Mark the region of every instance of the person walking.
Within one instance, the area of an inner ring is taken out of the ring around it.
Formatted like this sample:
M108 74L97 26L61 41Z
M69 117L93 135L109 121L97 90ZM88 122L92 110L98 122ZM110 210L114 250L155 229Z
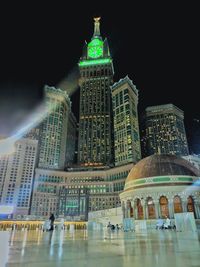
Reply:
M166 220L164 224L164 229L171 229L171 220L167 217L169 216L166 216Z
M157 221L156 228L157 229L163 229L164 225L163 219L159 217Z
M53 213L51 213L49 218L50 222L50 227L49 231L53 231L54 229L54 225L55 217Z

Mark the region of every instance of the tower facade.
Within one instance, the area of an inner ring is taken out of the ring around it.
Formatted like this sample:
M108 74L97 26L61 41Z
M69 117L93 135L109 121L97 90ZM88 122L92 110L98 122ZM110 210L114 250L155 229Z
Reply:
M114 73L112 59L110 55L107 39L103 40L100 33L100 18L94 18L94 33L90 42L85 44L83 51L83 54L79 62L80 76L80 108L79 127L78 150L78 163L82 166L87 166L96 167L109 165L112 161L113 156L112 147L112 141L111 137L112 133L111 102L111 91L110 87L113 83L113 75Z
M141 154L140 141L138 119L138 113L137 109L138 103L138 91L136 87L129 78L127 75L124 79L120 79L120 81L116 83L112 86L112 96L114 124L114 133L115 165L117 166L125 164L132 162L135 163L141 159Z
M76 118L72 112L69 113L69 114L67 130L67 134L66 151L66 159L65 166L66 168L71 166L75 161L75 157L77 138L77 122Z
M33 182L34 174L34 170L36 162L38 142L37 140L33 140L24 138L23 139L17 140L14 145L14 150L12 154L6 155L0 157L0 206L8 206L12 207L12 212L13 216L21 215L25 215L29 214Z
M154 154L169 154L181 156L185 156L188 155L188 147L185 129L184 122L184 112L172 104L167 104L163 105L147 107L143 118L142 129L143 136L142 140L143 146L143 155L148 156Z
M66 150L67 134L67 128L69 113L71 110L71 103L67 93L61 90L54 87L45 86L45 99L47 110L47 115L44 121L42 122L40 132L40 143L39 158L38 167L43 168L58 169L63 170L65 165Z

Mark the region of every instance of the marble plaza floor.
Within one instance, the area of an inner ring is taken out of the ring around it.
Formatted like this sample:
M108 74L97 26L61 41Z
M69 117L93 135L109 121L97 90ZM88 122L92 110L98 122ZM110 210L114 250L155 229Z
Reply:
M141 233L117 231L111 232L106 229L103 231L88 231L84 230L68 231L70 230L60 231L56 230L52 232L32 231L24 231L0 232L1 245L0 266L13 267L18 266L31 267L35 266L40 267L62 266L79 267L131 267L163 267L168 266L172 267L181 266L181 267L200 266L200 246L199 237L197 233L190 232L186 233L167 230L152 230L148 232L139 232ZM7 260L7 264L3 263Z

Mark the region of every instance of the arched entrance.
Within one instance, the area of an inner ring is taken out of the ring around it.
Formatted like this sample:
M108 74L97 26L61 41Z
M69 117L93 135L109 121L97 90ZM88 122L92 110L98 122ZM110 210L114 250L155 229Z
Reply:
M137 199L137 209L138 219L143 219L144 218L143 209L141 202L141 200L139 199Z
M129 199L127 202L128 216L129 217L131 218L134 217L134 212L133 208L131 204L131 202Z
M155 210L155 206L152 198L150 197L148 197L146 201L147 205L148 218L151 219L155 219L156 217Z
M167 217L165 216L169 217L169 211L168 204L168 200L165 196L161 196L159 201L160 205L161 218L162 217Z
M174 207L174 213L179 213L183 212L182 206L181 199L179 196L175 196L173 201Z
M194 214L195 219L196 217L194 205L194 201L192 197L193 196L189 196L187 200L187 211L189 212L193 212Z
M134 210L131 204L130 205L130 217L133 218L134 216Z

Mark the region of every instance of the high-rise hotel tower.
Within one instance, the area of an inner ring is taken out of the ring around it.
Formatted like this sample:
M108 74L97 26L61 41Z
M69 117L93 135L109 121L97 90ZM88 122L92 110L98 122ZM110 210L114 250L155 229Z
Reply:
M71 102L66 92L62 90L51 87L46 85L44 88L45 94L45 104L47 108L47 113L45 118L41 125L40 134L40 139L39 158L38 167L46 169L57 169L64 170L66 157L67 128L69 113L71 110Z
M147 107L143 115L142 126L142 140L143 156L148 156L154 154L170 154L180 156L188 156L188 147L187 140L184 123L184 112L174 105L172 103L163 105Z
M137 109L138 105L138 91L136 87L127 75L125 78L121 79L112 86L112 94L113 110L114 124L115 160L115 166L123 165L130 163L135 163L141 159L140 137L139 132L138 113Z
M83 54L79 62L80 76L80 109L79 128L78 151L78 161L81 166L87 166L96 167L110 165L113 159L112 146L111 140L112 129L111 106L111 96L110 87L113 83L113 75L114 73L112 59L110 55L107 39L103 40L100 33L100 18L94 18L94 33L90 42L85 44L83 51Z

